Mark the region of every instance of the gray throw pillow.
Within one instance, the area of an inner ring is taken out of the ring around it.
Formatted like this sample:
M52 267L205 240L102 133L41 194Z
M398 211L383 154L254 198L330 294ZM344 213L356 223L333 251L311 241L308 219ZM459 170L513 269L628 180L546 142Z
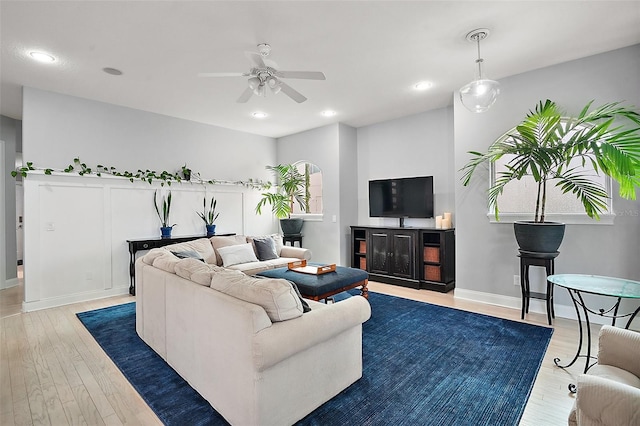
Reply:
M192 250L187 250L183 251L171 251L172 254L181 259L188 258L192 258L205 262L201 255L197 252Z
M275 245L275 241L270 237L266 237L262 238L254 238L253 241L255 245L256 250L258 259L261 261L277 259L279 258Z

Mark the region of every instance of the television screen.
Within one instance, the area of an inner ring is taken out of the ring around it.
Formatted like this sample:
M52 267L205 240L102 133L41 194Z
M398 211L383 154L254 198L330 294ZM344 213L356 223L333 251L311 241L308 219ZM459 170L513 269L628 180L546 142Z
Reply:
M432 218L434 213L433 180L432 176L376 180L369 181L369 197L370 217L427 218Z

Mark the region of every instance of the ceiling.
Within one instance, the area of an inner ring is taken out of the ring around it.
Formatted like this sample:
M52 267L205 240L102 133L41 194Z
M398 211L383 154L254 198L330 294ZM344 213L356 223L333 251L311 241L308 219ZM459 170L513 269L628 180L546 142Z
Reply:
M21 86L28 86L276 138L339 121L357 127L451 105L454 92L475 77L476 46L464 38L469 31L482 27L490 29L491 34L481 45L487 78L496 79L640 43L640 1L408 1L257 1L42 1L0 1L2 54L0 65L0 114L21 120L22 111ZM203 78L196 75L201 72L246 72L251 66L243 52L256 50L259 43L271 44L271 58L281 70L323 71L327 81L286 79L287 83L309 99L299 105L283 94L252 97L245 105L235 101L248 85L243 77ZM38 49L53 54L58 61L46 65L32 61L27 52ZM411 87L423 79L434 83L430 90L418 92ZM101 71L108 66L124 72L118 77ZM265 119L253 119L252 113L259 110L269 114ZM325 109L335 110L337 115L327 118L320 114Z

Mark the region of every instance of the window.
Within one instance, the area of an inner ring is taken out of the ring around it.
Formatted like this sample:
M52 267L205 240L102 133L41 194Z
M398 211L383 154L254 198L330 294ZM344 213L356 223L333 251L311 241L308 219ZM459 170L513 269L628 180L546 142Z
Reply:
M598 174L590 161L583 162L579 159L574 159L570 164L569 168L575 168L585 175L588 179L602 187L608 193L607 209L600 217L600 221L589 218L585 212L582 204L578 198L569 194L564 194L561 188L556 186L557 181L549 180L547 186L546 199L546 221L559 221L569 223L611 224L613 220L612 199L612 179L604 174ZM503 188L503 192L498 198L500 214L500 222L510 223L516 220L533 220L537 190L537 184L530 174L521 179L512 181ZM499 173L507 171L506 165L512 160L513 156L506 155L491 165L491 185L494 184ZM489 211L488 215L491 221L495 221L493 206L489 206Z
M293 164L298 168L298 170L305 178L305 184L303 197L305 210L303 210L298 203L294 203L294 208L292 214L297 215L321 215L323 211L322 196L322 173L319 167L309 162L300 161Z

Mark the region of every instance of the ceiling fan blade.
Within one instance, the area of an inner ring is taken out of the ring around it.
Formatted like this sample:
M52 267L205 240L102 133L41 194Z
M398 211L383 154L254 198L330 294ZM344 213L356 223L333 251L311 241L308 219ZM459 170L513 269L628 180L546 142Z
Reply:
M260 53L252 52L245 52L245 54L250 61L258 68L265 68L267 67L263 60L263 58Z
M276 74L278 77L285 78L303 79L320 80L325 80L326 78L323 72L299 71L277 71Z
M307 100L307 98L291 87L285 83L281 81L279 83L282 92L283 92L292 99L298 103L301 103Z
M253 93L253 91L252 89L248 87L241 95L237 100L238 103L246 103L251 97Z
M219 73L200 73L199 72L198 77L231 77L246 76L250 75L248 73L236 72L221 72Z

